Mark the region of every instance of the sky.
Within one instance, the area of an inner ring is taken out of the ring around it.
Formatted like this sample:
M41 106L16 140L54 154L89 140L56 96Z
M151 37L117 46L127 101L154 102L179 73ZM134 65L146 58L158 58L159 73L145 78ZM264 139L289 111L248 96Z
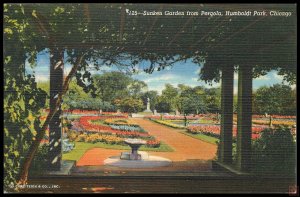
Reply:
M166 83L172 84L173 86L177 87L178 84L184 84L192 87L199 86L203 86L207 88L212 88L219 87L221 83L213 83L211 87L203 81L197 79L199 79L200 66L191 62L189 59L187 62L179 62L175 64L170 68L166 68L160 71L155 71L151 74L145 73L143 71L137 74L132 75L133 78L143 81L148 85L148 90L156 90L160 95L162 90L163 90ZM40 53L37 57L37 65L34 69L30 68L29 63L26 63L26 70L28 74L35 72L37 82L48 81L49 79L49 68L50 62L48 53ZM253 79L253 89L255 90L262 86L271 86L274 84L283 82L283 77L277 74L277 71L270 71L267 75L261 76L258 78ZM99 71L91 70L91 74L99 74L110 71L119 70L115 67L102 66ZM238 75L236 72L234 75L234 93L237 94L237 85ZM64 74L67 75L71 68L71 66L65 63L64 70ZM295 88L294 84L291 88Z

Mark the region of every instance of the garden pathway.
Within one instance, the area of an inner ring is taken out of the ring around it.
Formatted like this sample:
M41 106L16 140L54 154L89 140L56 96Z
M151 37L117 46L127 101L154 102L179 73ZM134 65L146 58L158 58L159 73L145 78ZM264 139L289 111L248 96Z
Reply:
M175 129L144 119L135 119L134 121L140 125L143 129L147 131L158 139L164 142L170 146L176 151L172 152L162 152L152 153L155 155L165 157L174 161L178 161L193 160L197 159L200 160L209 160L214 158L216 154L217 146L188 136L181 133L179 133L180 129Z
M180 130L167 127L142 118L134 118L134 121L140 125L141 127L159 140L163 141L174 149L174 152L157 152L147 151L149 155L165 157L173 161L173 168L178 170L178 167L183 170L185 169L189 169L193 166L198 166L197 170L204 169L208 170L211 166L206 161L214 158L217 150L217 146L197 139L192 138L179 132ZM119 155L123 150L115 150L99 148L94 148L87 151L77 163L76 167L85 166L102 166L104 160L110 156L114 156Z

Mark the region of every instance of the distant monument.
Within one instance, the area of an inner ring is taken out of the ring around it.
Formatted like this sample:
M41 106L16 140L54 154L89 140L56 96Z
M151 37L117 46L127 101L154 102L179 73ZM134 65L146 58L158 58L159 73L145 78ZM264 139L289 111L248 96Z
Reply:
M143 112L152 112L150 108L150 100L151 99L147 98L147 109Z

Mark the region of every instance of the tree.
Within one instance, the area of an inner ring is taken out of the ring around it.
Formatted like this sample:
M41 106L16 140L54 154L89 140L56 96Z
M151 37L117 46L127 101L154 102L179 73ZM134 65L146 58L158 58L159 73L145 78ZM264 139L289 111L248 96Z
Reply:
M127 87L129 86L132 80L129 76L121 72L114 71L112 72L107 72L101 75L94 75L93 78L95 85L96 90L96 94L104 101L111 102L118 98L121 98L129 95Z
M3 38L5 45L3 52L4 64L4 108L3 106L4 116L3 120L4 124L4 183L5 191L11 190L15 189L8 187L9 185L13 186L17 184L17 178L19 175L27 153L29 148L32 144L32 140L39 131L38 129L41 123L39 117L41 114L41 109L45 104L47 93L37 86L34 75L25 75L25 63L27 58L32 67L34 64L34 58L32 58L36 52L35 48L31 45L32 39L39 40L31 33L29 24L22 20L23 13L22 6L16 4L14 5L8 5L4 4L4 31ZM37 50L40 46L36 46Z
M127 88L128 88L129 93L132 97L136 98L140 98L142 95L143 91L145 91L147 87L147 84L145 82L137 80L132 80Z
M176 100L179 95L179 93L178 89L174 87L170 84L166 83L168 84L165 84L165 88L162 90L162 94L160 98L163 102L163 103L167 103L169 104L167 105L171 107L171 111L174 111L178 109L176 105Z
M117 101L117 105L123 112L134 113L135 113L142 110L143 108L143 103L141 99L137 99L133 97L126 97L128 98L121 99L118 103Z
M290 86L281 84L274 84L273 86L269 87L264 86L257 89L254 95L253 104L255 112L255 113L262 114L268 113L269 114L291 115L295 115L296 113L296 96L295 98L294 92Z
M157 108L157 112L162 113L167 113L171 112L171 107L170 103L166 101L160 96L158 99L158 101L156 105L155 106L156 110Z
M206 103L204 103L204 96L203 94L204 92L202 88L198 86L198 87L193 88L189 87L184 88L184 89L181 93L178 101L180 104L180 108L183 114L192 113L197 114L206 112L207 108Z
M210 88L205 90L205 95L204 99L206 104L207 104L207 111L213 113L220 113L221 97L221 89L219 88Z

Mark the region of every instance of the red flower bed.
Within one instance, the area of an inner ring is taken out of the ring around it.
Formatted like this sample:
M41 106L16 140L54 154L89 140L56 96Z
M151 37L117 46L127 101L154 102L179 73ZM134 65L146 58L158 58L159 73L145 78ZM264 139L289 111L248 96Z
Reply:
M150 147L159 147L160 145L160 141L156 140L148 140L146 145Z
M288 116L276 115L272 115L272 118L281 119L296 119L296 116ZM266 116L264 115L252 115L252 118L266 118Z
M209 134L210 135L216 137L220 137L220 126L213 125L209 126L205 125L201 126L196 125L198 126L189 126L188 129L189 132L194 134L199 133ZM267 127L252 127L252 139L255 139L259 137L259 133ZM235 125L233 128L233 136L235 137L237 134L237 128Z
M82 116L79 121L80 125L86 130L96 132L100 132L107 131L115 133L119 130L114 130L110 127L109 126L97 125L90 123L91 120L96 120L107 119L108 117L102 116L104 117L98 116ZM113 118L114 117L109 117L111 118ZM117 118L119 118L118 116Z
M102 116L104 117L92 116L82 116L79 121L79 123L85 130L93 132L112 133L113 133L120 137L147 137L150 135L147 133L143 133L135 131L122 131L113 129L109 126L99 125L93 124L89 121L95 120L106 119L109 117ZM111 116L108 118L121 118L118 116Z

